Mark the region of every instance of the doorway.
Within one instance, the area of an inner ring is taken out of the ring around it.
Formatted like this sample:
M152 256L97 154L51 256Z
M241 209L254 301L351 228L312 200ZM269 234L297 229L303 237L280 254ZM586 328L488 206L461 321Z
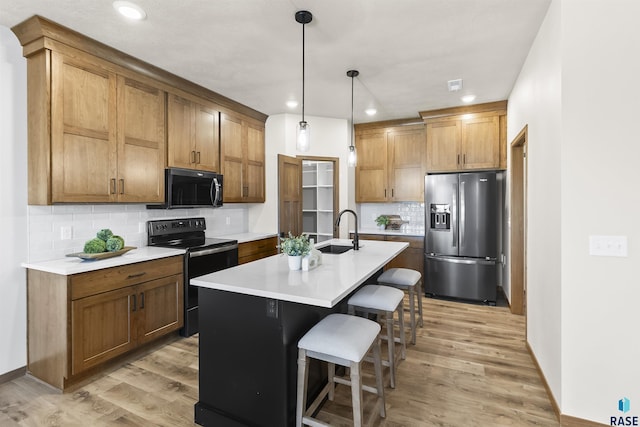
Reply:
M527 285L526 280L527 276L526 272L527 210L527 169L528 127L526 125L515 138L511 144L510 195L510 216L511 222L510 245L510 269L511 313L526 315L526 295Z
M317 242L331 239L337 235L334 225L337 216L338 196L338 158L302 157L302 232L307 234L309 238Z
M278 227L280 236L286 235L290 230L295 236L304 233L317 242L330 239L338 235L333 225L337 216L337 211L339 203L339 159L335 157L304 156L298 157L286 156L279 154L279 223Z

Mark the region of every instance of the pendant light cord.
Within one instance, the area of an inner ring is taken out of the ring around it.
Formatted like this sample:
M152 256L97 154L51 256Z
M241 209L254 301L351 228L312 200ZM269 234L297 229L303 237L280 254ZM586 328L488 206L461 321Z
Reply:
M302 43L303 47L302 52L302 90L302 122L304 122L304 114L305 92L305 25L307 25L303 23L302 28Z
M351 130L350 147L353 147L354 131L354 115L353 117L354 111L354 76L351 77L352 82L351 86Z

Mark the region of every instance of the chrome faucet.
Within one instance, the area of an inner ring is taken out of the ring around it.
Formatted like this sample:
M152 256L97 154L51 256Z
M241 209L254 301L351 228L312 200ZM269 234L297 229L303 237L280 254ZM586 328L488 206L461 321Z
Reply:
M341 211L338 215L338 217L335 223L335 228L338 228L340 223L341 217L345 212L349 212L354 215L355 221L355 230L354 237L353 242L352 240L354 250L358 250L359 248L358 222L358 218L356 212L353 212L355 211L348 209L346 209Z

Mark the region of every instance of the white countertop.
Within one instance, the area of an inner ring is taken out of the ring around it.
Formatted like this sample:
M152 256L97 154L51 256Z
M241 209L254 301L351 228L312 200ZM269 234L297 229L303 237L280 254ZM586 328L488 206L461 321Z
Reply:
M22 267L61 275L69 275L135 263L184 254L186 250L182 249L153 247L146 246L132 250L120 256L99 260L85 260L75 257L69 257L48 261L32 263L25 262L21 264Z
M223 238L227 239L236 240L240 243L244 243L252 241L264 239L277 236L277 233L254 233L248 232L246 233L233 234L225 235L215 235L216 238Z
M322 264L313 270L307 271L298 270L294 271L289 270L287 255L276 255L192 279L190 284L202 287L323 307L331 308L408 246L407 242L393 242L360 240L361 248L357 251L351 250L342 254L335 255L323 253ZM352 246L351 239L333 239L319 243L315 247L321 247L330 243Z

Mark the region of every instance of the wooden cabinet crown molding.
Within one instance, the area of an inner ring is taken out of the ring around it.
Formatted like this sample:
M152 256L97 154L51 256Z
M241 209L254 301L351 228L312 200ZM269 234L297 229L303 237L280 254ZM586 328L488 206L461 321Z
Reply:
M224 108L246 115L264 123L266 121L267 115L171 73L136 58L47 19L41 16L36 15L11 28L23 47L23 56L28 57L43 49L50 49L57 42L106 60L114 64L169 86L186 92L215 103Z
M493 102L480 104L479 104L446 108L442 109L423 111L419 113L421 118L426 122L428 122L432 119L441 119L448 116L454 116L464 114L486 113L493 112L495 115L506 114L507 106L507 100Z
M384 121L373 122L354 124L354 129L359 132L376 131L381 129L392 128L403 128L424 127L424 123L421 118L417 117L415 118L411 118L390 120Z

